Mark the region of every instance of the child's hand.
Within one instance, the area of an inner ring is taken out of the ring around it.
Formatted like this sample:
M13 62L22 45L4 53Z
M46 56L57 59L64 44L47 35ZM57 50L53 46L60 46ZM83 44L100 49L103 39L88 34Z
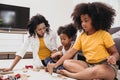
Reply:
M109 56L108 58L107 56L107 62L110 64L116 64L117 59L113 56Z
M51 55L51 59L52 58L54 62L56 62L61 58L63 54L62 55L61 51L59 51Z
M54 58L58 56L62 56L62 55L61 51L59 51L57 52L52 54L51 57L52 58Z
M47 68L48 72L52 75L53 72L53 68L55 67L55 64L53 63L48 63Z

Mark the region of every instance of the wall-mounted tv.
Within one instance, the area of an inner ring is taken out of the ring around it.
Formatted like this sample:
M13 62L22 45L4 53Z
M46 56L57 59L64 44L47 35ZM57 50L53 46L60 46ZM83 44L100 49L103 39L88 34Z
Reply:
M26 27L29 20L30 10L31 9L27 7L17 6L13 5L3 4L0 3L0 29L3 30L27 30Z

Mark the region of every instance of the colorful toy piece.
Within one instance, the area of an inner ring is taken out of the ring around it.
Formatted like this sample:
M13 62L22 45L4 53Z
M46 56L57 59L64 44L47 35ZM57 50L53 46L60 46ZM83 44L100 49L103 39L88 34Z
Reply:
M33 69L33 66L31 65L26 65L25 68L28 69Z

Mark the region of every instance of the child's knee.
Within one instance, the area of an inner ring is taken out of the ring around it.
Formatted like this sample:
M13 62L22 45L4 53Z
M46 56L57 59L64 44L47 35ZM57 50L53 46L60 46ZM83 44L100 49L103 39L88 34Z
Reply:
M67 67L71 65L71 60L65 60L63 64L64 67Z

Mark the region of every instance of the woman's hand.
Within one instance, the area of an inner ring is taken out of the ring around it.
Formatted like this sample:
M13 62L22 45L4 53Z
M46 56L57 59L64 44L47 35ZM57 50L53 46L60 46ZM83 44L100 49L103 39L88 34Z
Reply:
M8 71L12 71L12 69L10 68L6 68L2 69L2 71L7 72Z
M0 68L0 71L2 71L6 68Z
M53 71L54 66L55 68L55 63L48 63L47 68L48 72L52 75Z

